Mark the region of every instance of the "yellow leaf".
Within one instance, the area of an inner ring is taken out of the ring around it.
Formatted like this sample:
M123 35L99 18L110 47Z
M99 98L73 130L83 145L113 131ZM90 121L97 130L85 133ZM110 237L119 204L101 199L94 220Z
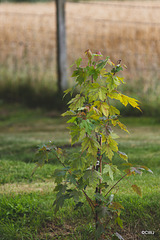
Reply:
M120 100L120 98L121 98L119 93L117 93L114 89L113 91L107 94L109 98L114 99Z
M107 140L108 144L112 151L113 151L117 152L118 150L118 143L114 140L110 137L112 136L109 136Z
M85 52L85 53L90 61L92 58L92 53L90 49L87 49Z
M102 77L106 77L107 72L105 68L102 68L100 71L100 73Z
M120 95L120 99L119 99L121 103L125 106L127 106L128 103L127 96L126 96L122 94Z
M121 129L122 129L128 133L130 132L128 131L126 126L119 121L117 121L117 123Z
M123 152L118 151L119 156L126 161L128 161L128 157L127 154L126 154Z
M115 64L109 59L108 58L107 63L111 66L115 66Z
M112 116L118 114L116 115L120 115L120 111L116 108L114 106L110 106L109 110L109 114Z
M120 99L119 99L123 105L127 106L128 102L132 107L136 108L141 111L141 110L138 103L139 101L135 99L122 94L120 95Z
M63 154L62 149L60 148L58 148L57 151L58 154Z

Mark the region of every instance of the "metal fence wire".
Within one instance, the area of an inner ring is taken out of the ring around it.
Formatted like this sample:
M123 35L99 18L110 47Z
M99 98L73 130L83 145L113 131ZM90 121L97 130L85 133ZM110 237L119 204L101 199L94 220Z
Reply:
M78 3L66 2L66 17L67 49L67 55L68 77L72 73L69 67L79 56L83 56L85 50L89 48L94 52L100 51L105 56L109 56L115 62L120 59L126 64L128 68L123 74L131 83L136 84L143 89L144 93L151 91L157 94L160 90L159 80L160 78L160 24L160 3L156 2L108 2L94 2L87 1ZM0 80L3 81L2 77L4 73L12 76L16 76L16 79L22 79L29 78L31 82L54 87L53 81L56 81L56 15L55 2L51 3L39 3L33 4L25 3L21 4L5 3L0 3L0 71L1 75ZM70 86L73 82L69 80Z

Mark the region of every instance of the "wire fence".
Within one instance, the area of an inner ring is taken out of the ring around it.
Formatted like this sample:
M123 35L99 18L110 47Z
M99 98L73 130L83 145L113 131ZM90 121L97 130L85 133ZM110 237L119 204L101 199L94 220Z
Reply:
M145 4L137 5L130 3L122 3L116 4L111 2L103 3L96 2L92 3L87 1L78 3L66 3L66 18L68 73L68 77L72 73L69 67L79 56L83 56L85 50L89 48L94 52L99 51L105 56L109 56L115 62L120 59L127 65L128 70L124 72L124 77L130 80L131 87L135 87L143 89L144 94L152 91L156 96L160 91L160 87L159 83L160 75L160 18L159 14L160 4ZM1 83L7 78L13 81L25 81L25 79L35 86L34 84L47 85L54 88L57 77L56 72L56 16L55 3L47 3L43 4L40 3L36 4L22 4L18 5L10 4L0 4L0 79ZM73 82L69 80L70 86Z

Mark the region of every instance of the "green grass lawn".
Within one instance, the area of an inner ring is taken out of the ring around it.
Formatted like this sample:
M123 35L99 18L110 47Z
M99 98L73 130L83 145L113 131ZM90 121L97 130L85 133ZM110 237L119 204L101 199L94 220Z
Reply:
M58 166L56 159L51 159L51 161L42 168L38 169L31 179L31 174L35 166L34 154L38 146L49 141L54 141L56 145L61 146L70 142L69 137L64 118L60 117L54 112L47 112L39 110L31 110L20 107L8 106L2 107L1 105L0 112L0 209L0 240L18 240L23 239L27 240L34 239L40 240L45 239L85 239L83 240L93 239L92 234L94 229L93 223L90 219L92 215L87 204L80 210L73 211L74 207L71 200L66 204L55 217L53 206L54 196L53 190L54 186L53 172ZM142 176L137 175L132 177L129 177L120 182L119 187L114 190L115 196L122 204L126 208L122 212L122 218L124 222L124 229L119 231L126 240L132 239L139 240L144 239L151 240L160 239L160 185L160 123L158 119L148 118L126 118L122 120L128 127L130 134L117 130L120 136L119 145L120 150L126 152L129 157L129 162L144 165L151 169L153 173L144 172ZM142 199L132 191L131 186L134 183L141 187L143 194ZM155 231L155 235L142 235L140 231ZM122 161L115 157L113 161L121 168ZM78 151L78 148L74 148L73 151Z

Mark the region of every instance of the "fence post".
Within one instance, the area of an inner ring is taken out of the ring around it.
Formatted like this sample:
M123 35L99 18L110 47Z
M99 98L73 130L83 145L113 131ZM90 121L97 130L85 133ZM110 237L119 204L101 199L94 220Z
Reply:
M57 80L58 87L58 91L61 92L65 89L67 88L67 65L66 60L67 62L66 51L66 39L65 20L65 0L56 0L56 11L57 29L57 64L58 82Z

